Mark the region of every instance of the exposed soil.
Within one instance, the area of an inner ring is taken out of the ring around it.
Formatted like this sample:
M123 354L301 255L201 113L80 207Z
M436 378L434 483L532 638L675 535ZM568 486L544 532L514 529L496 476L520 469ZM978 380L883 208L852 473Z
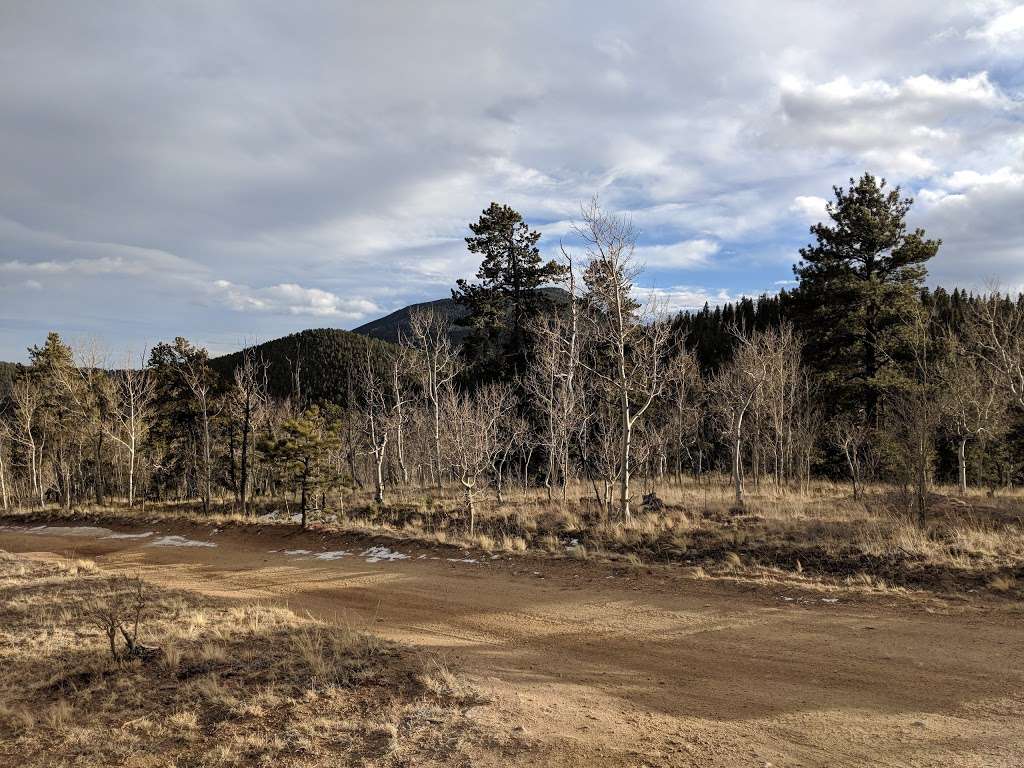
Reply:
M371 621L376 633L438 652L494 699L479 715L501 725L522 724L523 765L790 766L1024 766L1024 608L1013 600L821 587L808 584L692 578L677 567L619 569L608 564L509 556L489 559L413 544L387 544L409 559L363 556L371 541L334 539L329 548L350 551L329 560L314 557L326 547L315 534L291 535L271 526L261 531L159 523L134 529L117 526L119 533L155 532L151 538L106 538L94 532L0 528L0 548L15 552L47 552L94 559L103 570L137 572L156 584L222 597L279 604L337 621ZM209 546L151 546L155 540L174 535ZM310 554L286 554L283 550L309 550Z

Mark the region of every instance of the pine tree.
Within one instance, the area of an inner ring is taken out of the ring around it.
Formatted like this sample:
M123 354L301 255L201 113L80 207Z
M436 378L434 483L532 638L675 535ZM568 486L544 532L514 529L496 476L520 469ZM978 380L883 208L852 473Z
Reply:
M927 272L925 263L935 255L942 241L926 239L923 229L907 232L906 217L913 200L902 197L899 186L888 190L886 182L866 173L858 180L851 179L848 191L834 186L835 200L826 206L831 223L818 223L809 229L817 242L800 250L801 262L793 268L799 282L800 326L808 345L807 357L822 373L834 407L862 411L868 424L877 424L880 395L887 375L894 372L891 362L898 359L907 333L907 319L914 316L919 307L918 296Z
M544 262L537 246L541 233L531 230L518 212L508 206L493 203L482 213L477 223L470 224L472 236L465 238L468 250L484 257L476 276L479 281L476 285L460 279L452 293L454 299L469 310L464 322L471 330L463 346L468 362L484 377L493 378L523 370L530 348L528 325L537 314L550 307L551 299L538 289L562 279L567 269L554 261Z
M307 512L310 507L310 496L331 486L338 480L329 460L329 454L340 447L340 424L323 416L319 408L314 405L297 418L287 420L282 425L283 435L275 440L262 442L259 447L269 461L282 467L290 479L299 485L300 495L301 528L305 529L307 525Z

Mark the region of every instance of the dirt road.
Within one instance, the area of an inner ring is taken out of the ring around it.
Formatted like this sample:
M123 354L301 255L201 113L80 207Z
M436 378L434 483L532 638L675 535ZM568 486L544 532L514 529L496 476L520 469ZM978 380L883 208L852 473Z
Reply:
M93 558L104 569L137 572L159 584L234 599L274 602L336 621L372 622L377 633L439 653L493 697L493 704L479 709L481 723L519 723L533 747L522 759L529 765L768 766L1024 766L1024 611L1016 603L844 591L822 591L769 583L753 585L682 577L670 569L636 572L613 569L608 565L505 556L464 563L449 551L393 544L396 552L354 540L326 543L314 536L159 525L138 530L0 527L0 549Z

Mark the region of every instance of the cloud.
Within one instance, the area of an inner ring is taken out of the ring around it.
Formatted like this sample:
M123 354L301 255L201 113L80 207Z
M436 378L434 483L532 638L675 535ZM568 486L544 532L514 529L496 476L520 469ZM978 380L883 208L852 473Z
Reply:
M744 294L733 294L726 288L714 290L696 286L679 285L667 288L638 289L637 293L640 298L653 297L655 305L660 312L673 313L684 311L697 311L701 309L707 304L713 307L738 300Z
M445 296L455 278L473 276L480 261L463 247L467 227L492 200L510 204L541 232L546 255L570 236L581 202L597 193L608 209L629 214L640 230L640 256L680 304L752 292L783 279L831 187L867 169L919 193L911 220L945 241L932 273L935 281L968 280L975 274L1017 275L1022 261L1018 188L1000 173L1019 174L1024 153L1018 4L940 0L926 4L866 0L841 6L779 1L768 15L755 0L688 6L655 0L640 10L613 3L524 4L498 0L486 14L467 14L458 2L357 5L310 1L294 7L227 0L223 3L135 4L115 12L41 0L5 12L0 31L0 67L19 76L0 79L0 292L5 314L20 322L0 328L0 358L15 357L52 327L106 336L113 347L182 334L224 348L245 337L269 338L300 329L314 318L346 327L408 302ZM691 288L693 269L713 289ZM46 291L24 289L27 279L44 284Z
M895 83L879 79L856 82L844 76L820 84L787 76L779 85L779 104L774 121L762 132L763 142L776 151L795 149L845 153L881 175L906 179L924 179L939 173L948 162L967 153L988 151L993 142L1020 134L1022 106L993 82L986 70L972 74L944 79L925 74L911 76Z
M800 215L800 217L811 223L816 223L822 221L827 215L826 207L827 201L821 197L810 195L798 195L793 199L793 203L789 210Z
M990 44L997 47L1006 44L1024 40L1024 5L1016 5L993 17L981 27L970 31L967 36L986 40Z
M720 249L720 245L708 239L701 238L674 243L642 246L637 249L635 255L638 262L649 267L666 267L680 269L691 269L708 265L710 258Z
M210 293L213 298L220 301L233 310L241 312L265 312L278 314L303 315L324 318L337 318L351 321L363 319L381 310L374 302L364 299L343 299L330 292L289 283L280 284L263 288L256 288L231 283L225 280L215 280L210 287Z

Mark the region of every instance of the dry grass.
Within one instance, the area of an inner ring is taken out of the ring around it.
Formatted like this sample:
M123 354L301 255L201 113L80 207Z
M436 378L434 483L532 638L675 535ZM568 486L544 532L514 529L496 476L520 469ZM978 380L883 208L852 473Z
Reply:
M220 766L461 765L503 762L501 734L482 734L466 712L483 701L445 667L352 627L329 626L281 609L257 605L229 606L187 595L151 590L152 614L140 634L143 641L160 646L163 654L149 662L114 662L104 648L106 639L84 621L81 606L86 598L124 583L101 574L92 564L27 560L0 553L0 748L0 765L39 766Z

